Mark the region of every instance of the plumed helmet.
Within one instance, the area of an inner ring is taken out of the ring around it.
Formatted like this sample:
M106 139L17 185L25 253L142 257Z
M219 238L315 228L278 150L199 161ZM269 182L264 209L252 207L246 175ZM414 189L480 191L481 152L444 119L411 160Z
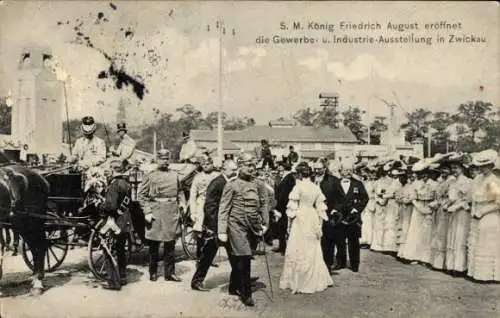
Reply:
M166 149L159 149L157 153L158 159L163 160L170 160L170 151Z
M82 133L86 135L90 135L94 133L96 130L97 126L93 117L91 116L86 116L82 118L81 129Z
M118 123L117 126L117 132L123 131L123 132L127 133L126 123Z

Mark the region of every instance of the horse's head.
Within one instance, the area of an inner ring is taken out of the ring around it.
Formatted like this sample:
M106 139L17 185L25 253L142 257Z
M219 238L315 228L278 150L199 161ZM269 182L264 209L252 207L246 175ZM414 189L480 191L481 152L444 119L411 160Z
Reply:
M0 216L3 217L9 214L14 204L16 204L21 195L20 192L23 188L27 187L27 185L24 177L17 174L13 170L8 167L0 168Z

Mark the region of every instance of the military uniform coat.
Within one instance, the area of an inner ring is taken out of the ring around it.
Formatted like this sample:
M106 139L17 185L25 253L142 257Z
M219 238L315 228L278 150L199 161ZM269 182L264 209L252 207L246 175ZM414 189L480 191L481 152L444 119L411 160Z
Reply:
M257 232L261 230L263 209L266 209L266 194L262 191L262 187L255 181L247 181L239 177L235 179L228 181L224 187L220 203L219 210L218 228L219 234L227 234L230 254L236 256L252 256L252 251L250 242Z
M181 190L178 176L175 172L156 170L148 175L140 186L138 196L145 210L146 215L150 210L153 215L154 219L150 226L146 227L145 235L146 239L163 242L174 240L180 235L180 221L179 223L180 214L179 207L185 207L185 198Z
M103 209L107 215L114 217L116 223L120 228L124 232L130 231L131 217L129 209L129 205L131 201L131 187L129 183L124 176L117 176L111 180L109 185L105 196L105 200L103 204Z

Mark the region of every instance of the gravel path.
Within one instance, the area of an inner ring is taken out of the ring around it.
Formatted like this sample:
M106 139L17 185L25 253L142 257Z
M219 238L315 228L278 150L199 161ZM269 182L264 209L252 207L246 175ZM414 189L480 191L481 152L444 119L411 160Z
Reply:
M177 271L183 279L182 283L165 282L161 279L154 283L149 281L146 264L147 256L145 251L134 256L128 268L129 283L120 293L101 289L87 269L85 249L71 250L63 266L55 272L47 274L46 291L41 297L29 296L29 273L20 257L7 257L4 264L4 277L0 284L1 317L51 317L236 317L417 317L500 317L500 285L489 285L473 283L462 278L457 278L417 265L402 264L390 256L364 250L359 274L346 270L341 270L334 277L335 286L323 292L311 295L293 295L288 291L278 290L283 256L271 252L268 256L271 272L274 295L272 302L264 256L257 256L253 264L253 276L259 276L260 280L254 293L255 308L245 308L237 298L227 294L229 266L224 255L219 255L220 267L211 268L205 283L212 290L208 292L196 292L191 290L189 284L196 263L182 260L177 264ZM179 256L183 255L179 248Z

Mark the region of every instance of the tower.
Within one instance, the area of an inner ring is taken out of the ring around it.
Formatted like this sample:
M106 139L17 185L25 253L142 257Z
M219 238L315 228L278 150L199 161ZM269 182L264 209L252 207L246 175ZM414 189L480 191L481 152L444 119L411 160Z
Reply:
M27 145L29 149L24 149L27 153L48 154L58 154L62 152L62 132L64 97L64 83L58 80L50 65L52 54L50 47L27 47L21 52L16 79L14 85L14 100L12 122L12 137Z

